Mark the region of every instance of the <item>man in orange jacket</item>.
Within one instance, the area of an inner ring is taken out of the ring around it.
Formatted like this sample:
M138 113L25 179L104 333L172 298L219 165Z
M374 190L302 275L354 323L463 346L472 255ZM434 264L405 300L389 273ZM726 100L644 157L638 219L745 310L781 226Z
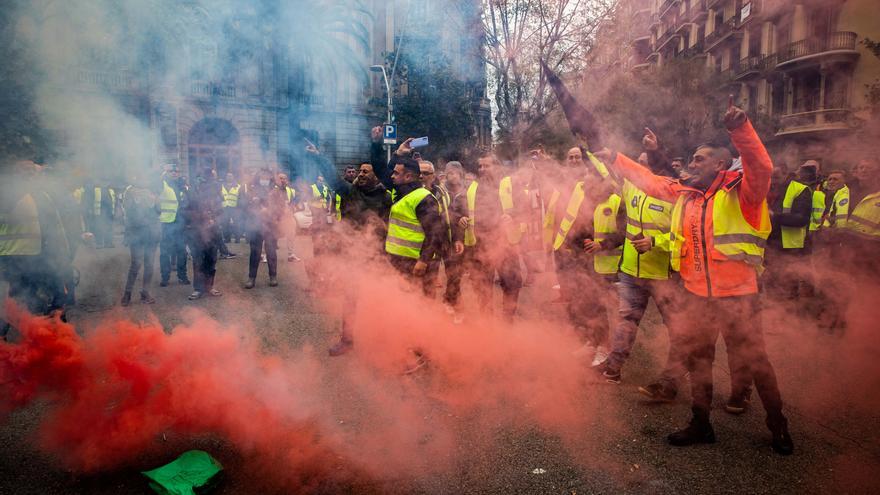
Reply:
M709 418L713 390L712 373L716 341L719 333L725 338L732 377L731 402L746 403L753 380L767 414L766 423L772 434L772 448L782 455L792 454L793 445L782 410L782 402L774 370L767 356L760 322L752 317L758 308L758 276L763 260L764 245L770 230L769 214L766 201L773 166L768 154L744 112L731 104L723 119L733 143L741 155L742 171L730 171L732 156L728 149L715 145L703 145L697 148L688 167L689 178L677 180L656 176L647 169L623 155L604 150L607 160L623 176L651 195L675 203L670 240L673 268L680 271L686 294L682 306L695 317L687 323L682 352L687 352L693 399L693 417L688 427L667 436L670 443L679 446L715 442L715 436ZM656 137L647 129L646 148L656 145Z

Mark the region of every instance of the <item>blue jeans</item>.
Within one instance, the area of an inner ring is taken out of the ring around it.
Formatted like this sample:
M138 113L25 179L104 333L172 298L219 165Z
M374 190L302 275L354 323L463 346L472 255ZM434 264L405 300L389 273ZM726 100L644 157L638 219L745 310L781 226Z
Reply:
M678 381L686 372L682 354L679 350L682 344L682 328L676 321L676 312L681 312L682 308L678 304L682 290L674 280L654 280L637 278L621 272L618 275L619 318L611 339L612 350L606 362L609 368L618 371L629 357L635 341L639 326L648 304L649 298L653 298L658 308L664 323L669 331L670 346L666 365L659 380L661 384L676 390Z

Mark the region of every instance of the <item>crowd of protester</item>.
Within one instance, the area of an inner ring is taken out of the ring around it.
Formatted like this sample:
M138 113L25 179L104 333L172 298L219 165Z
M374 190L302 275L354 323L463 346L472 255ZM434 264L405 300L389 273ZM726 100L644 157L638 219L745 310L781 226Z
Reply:
M846 323L836 298L851 288L813 268L828 263L857 267L864 273L879 273L875 251L880 241L880 172L876 156L864 157L849 170L823 170L819 161L807 160L791 173L775 164L743 111L731 105L723 119L735 150L716 144L700 145L689 158L669 157L661 138L647 128L636 160L606 148L592 152L585 146L574 145L560 162L536 148L514 163L505 163L489 151L441 166L422 158L405 140L386 162L379 127L373 129L369 161L341 172L312 144L306 150L313 174L291 178L277 170L259 169L238 177L231 171L219 182L216 169L204 168L185 178L174 164L164 166L159 179L145 173L131 177L131 185L118 192L104 184L86 184L74 189L52 184L48 174L30 161L16 164L0 199L0 262L12 297L37 314L48 314L73 304L76 281L73 259L77 244L113 247L113 218L124 218L124 241L132 256L120 304L129 306L138 274L142 272L140 303L154 304L152 281L154 254L159 251L160 288L169 286L173 269L179 284L194 286L189 299L223 296L214 283L218 260L237 256L229 249L245 238L249 251L245 290L257 287L260 264L267 264L268 287L278 287L278 241L286 240L288 261L299 261L293 246L298 233L311 236L314 255L304 262L311 287L319 287L330 270L328 258L350 249L368 250L370 259L386 264L429 298L440 297L453 323L463 323L462 282L467 279L479 308L491 312L494 286L501 288L500 317L508 323L517 318L521 289L531 284L543 258L558 282L558 301L584 345L573 354L588 361L596 379L617 384L633 348L640 324L652 299L668 331L670 344L665 366L654 381L638 389L652 400L669 403L689 381L693 403L691 423L667 438L675 446L716 441L709 417L713 389L712 366L719 333L725 340L731 374L731 393L723 409L737 415L749 407L754 386L766 410L773 449L784 455L794 451L776 377L766 351L759 313L770 298L813 316L828 330L842 332ZM357 286L344 286L348 302L340 339L328 352L340 357L354 348L356 333L351 316L357 303ZM416 348L408 374L425 367L430 357ZM361 245L362 239L375 239L375 245Z

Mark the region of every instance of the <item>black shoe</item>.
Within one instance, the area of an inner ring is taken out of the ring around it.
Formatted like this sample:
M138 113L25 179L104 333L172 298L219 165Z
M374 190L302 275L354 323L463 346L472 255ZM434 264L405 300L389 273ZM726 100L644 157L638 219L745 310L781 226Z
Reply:
M249 278L247 282L244 284L244 288L247 289L253 289L255 286L255 279L253 278Z
M268 285L271 287L276 287L278 286L278 282L276 277L270 277L269 280Z
M239 239L236 238L234 241L235 244L239 244L240 243Z
M771 432L772 436L771 446L774 451L781 455L791 455L793 452L793 443L787 427L787 419L783 417L778 419L772 420L768 417L766 423Z
M184 279L179 279L179 283L182 285L191 285L191 281L187 278L182 278Z
M748 408L750 401L751 389L746 392L732 395L724 406L725 411L731 414L738 415L743 414Z
M141 303L146 304L153 304L157 301L147 292L142 290L140 298Z
M668 443L674 446L688 446L701 443L710 444L715 443L716 440L713 428L707 419L698 420L695 416L686 428L675 432L667 436Z
M671 388L658 383L651 383L651 384L638 388L638 392L652 400L650 401L657 402L669 403L674 401L677 394L677 390Z
M125 292L120 302L121 306L126 307L130 305L131 301L131 292Z
M169 281L167 280L162 280L159 285L161 287L167 287L169 285Z
M332 357L337 357L347 353L353 348L353 342L349 340L341 340L338 342L328 350L328 354Z
M609 365L608 361L604 361L604 362L592 368L595 372L599 374L601 379L604 379L607 383L616 384L620 384L621 380L621 374L620 370L610 365Z

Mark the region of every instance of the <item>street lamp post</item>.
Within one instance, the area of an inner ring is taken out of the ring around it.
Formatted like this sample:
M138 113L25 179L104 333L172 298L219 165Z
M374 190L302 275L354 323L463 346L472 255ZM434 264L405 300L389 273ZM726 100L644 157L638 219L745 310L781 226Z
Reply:
M387 121L389 124L393 123L393 97L389 79L384 65L371 65L370 70L374 72L382 72L383 77L386 88L387 100ZM387 150L387 159L390 163L391 155L391 145L388 145Z

